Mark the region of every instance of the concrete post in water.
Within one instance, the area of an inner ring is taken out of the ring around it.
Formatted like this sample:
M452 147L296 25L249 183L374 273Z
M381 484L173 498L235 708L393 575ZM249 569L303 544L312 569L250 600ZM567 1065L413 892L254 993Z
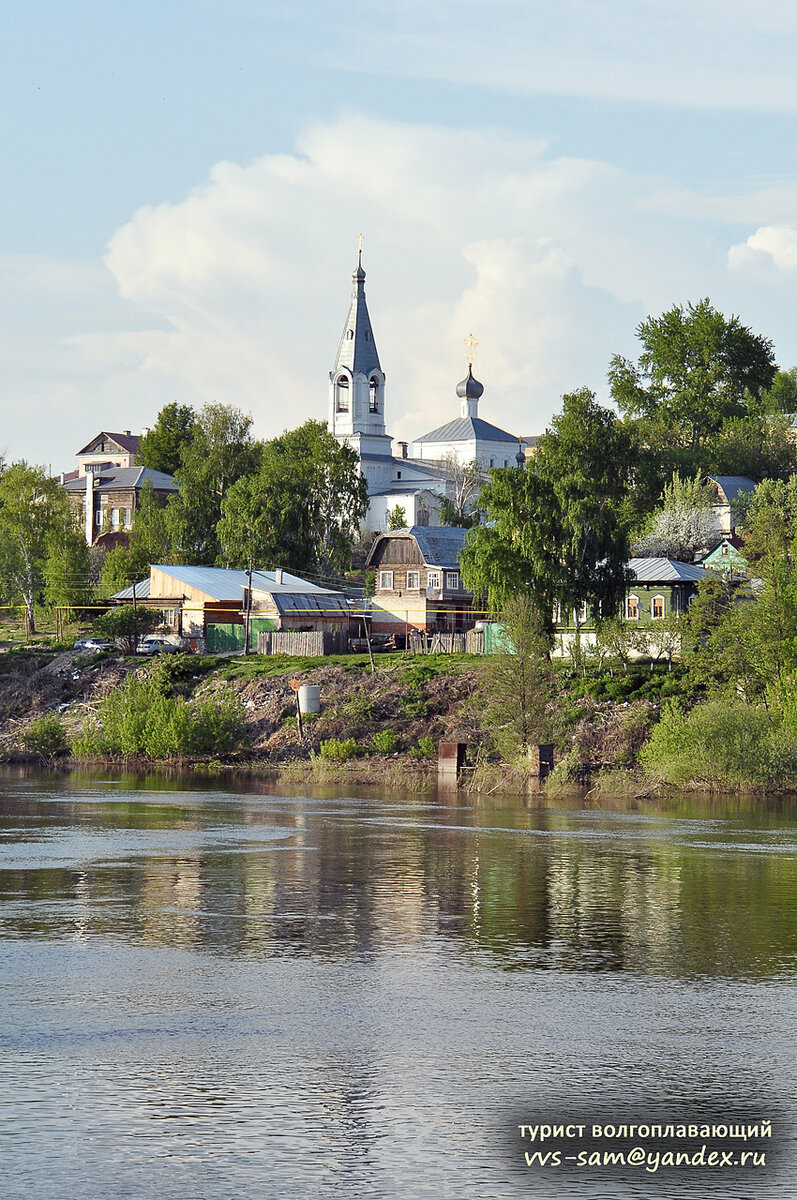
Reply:
M464 765L466 750L466 743L440 742L438 749L438 788L457 788L460 774Z

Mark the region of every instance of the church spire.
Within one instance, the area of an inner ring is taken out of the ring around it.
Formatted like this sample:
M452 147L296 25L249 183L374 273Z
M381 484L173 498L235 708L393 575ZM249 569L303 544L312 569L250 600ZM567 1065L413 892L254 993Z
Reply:
M374 339L365 296L365 282L366 274L362 266L362 247L360 246L357 266L352 276L353 286L350 308L336 357L334 371L345 369L354 374L368 375L375 370L381 373L381 367Z

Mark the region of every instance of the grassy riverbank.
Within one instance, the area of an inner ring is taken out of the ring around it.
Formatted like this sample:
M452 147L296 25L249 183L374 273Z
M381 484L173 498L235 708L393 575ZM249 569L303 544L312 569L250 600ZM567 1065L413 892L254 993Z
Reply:
M527 760L504 762L497 753L495 719L487 720L483 678L485 659L475 656L378 656L373 671L367 654L300 660L282 656L237 658L176 656L154 660L40 647L0 653L0 754L6 761L51 760L197 764L278 772L287 779L321 782L336 779L417 789L433 783L438 743L443 740L464 742L468 747L467 786L477 790L523 793L530 783ZM663 700L680 689L679 671L645 667L599 675L554 668L551 735L560 761L558 786L571 786L605 769L633 769ZM321 687L321 714L305 717L300 737L291 679Z

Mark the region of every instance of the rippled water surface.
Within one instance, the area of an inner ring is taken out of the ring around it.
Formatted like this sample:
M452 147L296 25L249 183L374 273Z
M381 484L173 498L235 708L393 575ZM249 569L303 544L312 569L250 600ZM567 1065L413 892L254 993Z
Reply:
M0 775L0 1118L3 1200L260 1200L295 1197L466 1200L511 1197L796 1197L793 1144L796 1067L797 814L790 804L689 800L661 810L613 811L346 791L279 796L264 783L39 777ZM766 1150L765 1166L648 1171L643 1167L526 1166L518 1123L758 1120L773 1118L772 1140L722 1148Z

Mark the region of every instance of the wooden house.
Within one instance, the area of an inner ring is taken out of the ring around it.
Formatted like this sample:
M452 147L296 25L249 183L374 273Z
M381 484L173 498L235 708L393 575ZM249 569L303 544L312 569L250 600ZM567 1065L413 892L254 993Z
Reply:
M411 528L380 534L373 543L365 567L375 571L375 587L372 605L372 628L375 633L391 633L404 639L414 630L425 632L461 632L471 628L479 616L473 610L473 596L462 584L459 560L468 529L443 526L415 526Z

